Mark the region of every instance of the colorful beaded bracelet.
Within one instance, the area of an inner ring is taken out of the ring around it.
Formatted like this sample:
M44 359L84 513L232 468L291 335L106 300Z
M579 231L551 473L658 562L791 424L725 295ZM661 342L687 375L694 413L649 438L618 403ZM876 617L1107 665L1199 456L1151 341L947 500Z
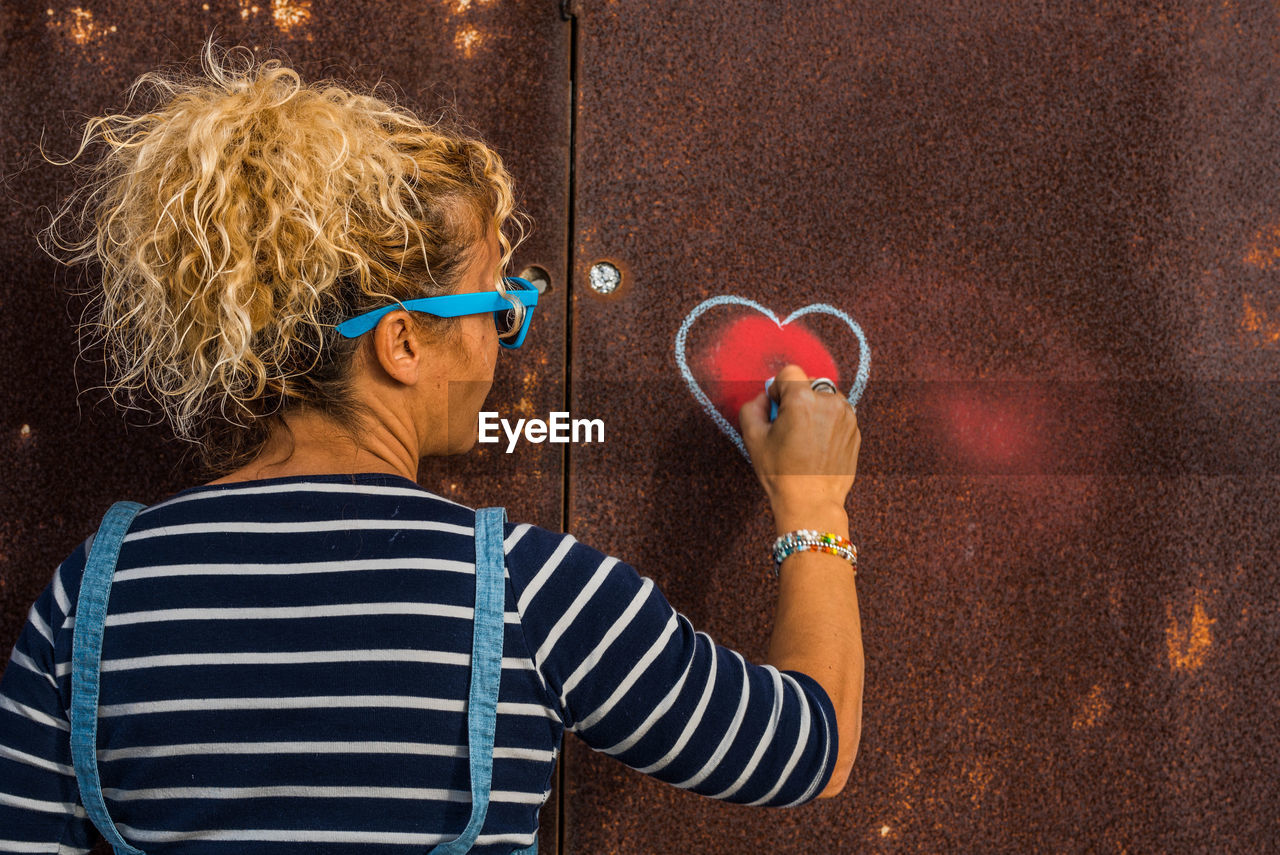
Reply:
M843 558L856 568L856 551L852 548L820 541L801 540L792 543L775 553L775 569L787 557L798 552L807 551L814 551L827 553Z
M856 574L857 558L857 548L845 537L832 533L823 533L811 530L797 530L778 537L773 546L774 569L776 575L784 559L797 552L806 551L814 551L823 552L841 557L852 565Z

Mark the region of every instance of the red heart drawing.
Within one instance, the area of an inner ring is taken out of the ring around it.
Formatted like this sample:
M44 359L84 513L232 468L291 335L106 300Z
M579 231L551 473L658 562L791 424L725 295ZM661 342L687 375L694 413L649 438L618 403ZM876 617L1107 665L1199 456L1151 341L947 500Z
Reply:
M793 312L784 319L755 301L731 295L721 295L704 300L686 316L676 336L675 354L678 367L690 390L704 410L745 456L750 458L735 424L741 405L763 391L765 381L790 361L798 364L811 376L824 376L838 383L838 370L832 356L812 332L792 322L807 314L829 314L843 321L855 335L859 344L858 368L847 399L855 406L866 387L870 368L870 350L860 326L845 312L828 304L811 304ZM716 400L712 400L690 369L686 355L686 340L692 324L707 310L720 305L742 306L758 312L762 317L748 315L728 325L717 338L714 347L697 361Z

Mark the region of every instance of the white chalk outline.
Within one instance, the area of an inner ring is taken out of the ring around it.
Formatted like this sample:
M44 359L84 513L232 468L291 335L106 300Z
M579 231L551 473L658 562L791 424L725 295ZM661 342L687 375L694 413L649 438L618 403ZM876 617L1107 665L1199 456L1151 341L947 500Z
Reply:
M692 310L682 323L675 339L675 353L677 364L687 385L704 410L735 445L749 462L750 458L740 434L718 410L698 384L687 364L685 352L685 344L688 332L694 321L707 310L719 305L740 305L756 310L774 321L780 329L801 316L816 313L827 314L837 317L846 323L858 339L860 348L858 369L847 399L855 407L862 395L868 382L871 356L869 347L861 327L844 311L825 303L811 304L795 311L780 321L777 315L764 306L752 300L731 295L720 295L706 299Z

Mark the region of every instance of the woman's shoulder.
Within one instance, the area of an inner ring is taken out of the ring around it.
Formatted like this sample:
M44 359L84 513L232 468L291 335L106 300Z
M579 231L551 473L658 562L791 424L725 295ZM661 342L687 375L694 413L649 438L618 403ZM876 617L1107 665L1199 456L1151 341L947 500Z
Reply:
M544 595L541 599L563 604L573 601L580 591L603 588L616 594L621 590L631 596L644 580L633 567L620 559L580 541L573 534L554 531L527 523L507 524L505 542L507 571L521 603L521 609L537 596Z
M551 530L528 522L513 522L509 520L505 526L505 539L504 546L508 557L517 556L524 558L541 558L545 560L561 557L571 557L577 560L585 559L597 561L608 557L604 553L578 540L574 534Z

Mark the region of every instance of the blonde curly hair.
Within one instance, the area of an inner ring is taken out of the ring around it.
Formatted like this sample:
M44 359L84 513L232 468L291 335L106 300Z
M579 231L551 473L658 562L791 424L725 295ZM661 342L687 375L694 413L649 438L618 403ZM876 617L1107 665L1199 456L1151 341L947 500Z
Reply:
M490 228L498 229L504 270L524 233L523 217L515 212L511 179L494 150L439 121L427 124L407 109L331 81L308 84L279 60L258 61L248 49L219 50L210 40L201 53L201 74L150 72L137 79L129 91L130 106L141 93L150 96L152 108L138 115L114 114L89 119L71 164L92 147L103 149L84 184L64 202L42 235L44 249L67 263L90 263L101 276L79 331L103 346L109 397L126 409L158 409L177 437L195 444L208 469L227 472L255 458L286 411L305 407L326 414L354 435L365 413L352 396L352 368L360 340L345 340L332 327L343 319L395 301L453 291ZM451 322L419 315L419 330L447 336Z

